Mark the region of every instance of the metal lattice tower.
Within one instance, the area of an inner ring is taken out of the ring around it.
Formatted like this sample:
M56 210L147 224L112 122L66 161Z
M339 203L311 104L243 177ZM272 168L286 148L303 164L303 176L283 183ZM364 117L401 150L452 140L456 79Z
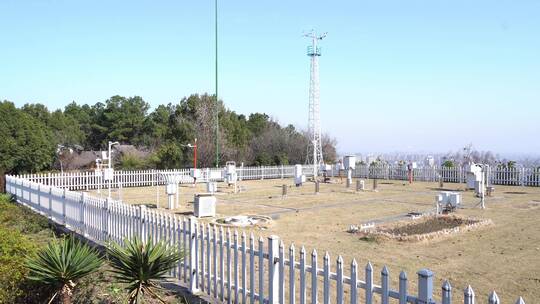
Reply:
M318 46L318 41L326 37L326 33L318 35L313 31L304 35L304 37L311 38L312 44L307 47L307 54L311 60L310 79L309 102L308 132L311 143L308 147L307 156L306 160L307 164L313 164L314 168L313 169L314 177L317 177L317 172L320 167L320 165L324 163L322 151L321 135L320 114L319 76L319 68L318 59L321 55L320 49Z

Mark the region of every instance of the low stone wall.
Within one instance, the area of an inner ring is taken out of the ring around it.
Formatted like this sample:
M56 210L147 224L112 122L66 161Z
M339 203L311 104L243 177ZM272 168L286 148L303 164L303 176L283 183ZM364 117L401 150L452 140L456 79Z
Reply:
M492 220L490 219L464 218L453 215L450 216L446 215L439 215L435 216L424 216L420 219L414 220L414 222L409 221L405 222L401 221L390 225L376 227L372 229L357 232L364 237L371 237L386 239L391 239L401 241L414 241L412 242L437 239L453 235L461 232L465 232L493 224ZM410 234L402 233L394 233L393 230L399 227L405 227L409 225L417 225L429 220L445 218L450 218L463 220L465 222L458 226L451 228L446 228L439 230L430 232Z

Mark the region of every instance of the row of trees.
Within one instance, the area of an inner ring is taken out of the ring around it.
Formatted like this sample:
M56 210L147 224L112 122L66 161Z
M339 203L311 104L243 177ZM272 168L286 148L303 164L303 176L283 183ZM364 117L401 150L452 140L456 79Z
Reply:
M192 165L193 152L184 145L193 142L197 137L199 166L214 166L216 153L215 114L217 110L219 117L219 132L218 136L220 161L233 160L250 165L272 165L304 163L309 142L305 133L290 125L284 127L264 113L254 113L247 116L235 112L226 108L222 101L216 103L215 96L194 94L173 104L161 105L150 111L150 105L139 96L131 97L114 96L103 102L99 102L93 105L70 103L62 110L51 111L41 104L27 104L20 108L8 101L0 102L0 129L7 131L0 134L0 170L9 173L19 173L53 169L56 158L56 149L58 145L74 147L79 149L99 151L105 149L109 140L131 145L148 152L150 156L145 159L129 161L130 166L143 166L161 168L178 168ZM323 148L326 159L332 160L336 159L335 140L324 135Z

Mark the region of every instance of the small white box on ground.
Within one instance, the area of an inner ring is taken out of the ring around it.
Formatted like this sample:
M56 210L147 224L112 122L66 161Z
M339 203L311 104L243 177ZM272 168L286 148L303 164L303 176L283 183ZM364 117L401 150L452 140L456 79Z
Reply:
M305 175L303 175L302 165L298 164L296 164L294 168L294 175L295 185L297 186L302 185L305 181L306 180Z
M209 193L213 193L217 192L217 183L215 182L208 182L206 185L207 192Z
M197 217L214 217L216 212L216 197L211 194L196 194L194 198L194 215Z
M358 190L364 191L365 189L365 181L363 180L361 180L357 183L359 183L358 188L359 188Z

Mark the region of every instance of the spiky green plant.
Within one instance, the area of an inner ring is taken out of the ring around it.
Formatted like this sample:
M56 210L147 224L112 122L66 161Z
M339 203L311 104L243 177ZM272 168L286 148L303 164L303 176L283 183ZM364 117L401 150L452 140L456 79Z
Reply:
M184 254L175 247L169 247L162 241L154 243L149 238L145 243L138 238L130 240L124 240L124 248L116 243L111 243L108 248L108 253L110 264L115 279L122 283L127 284L128 296L128 303L138 303L145 295L149 295L165 303L155 292L160 288L157 282L167 277L167 272L177 265L177 263L183 259Z
M55 239L48 243L46 247L40 250L34 255L27 258L26 265L29 270L29 279L44 284L52 286L56 291L48 303L50 303L59 295L62 303L67 304L71 303L71 297L77 281L85 276L90 274L99 269L103 261L96 250L81 242L72 236L68 236L61 239Z

